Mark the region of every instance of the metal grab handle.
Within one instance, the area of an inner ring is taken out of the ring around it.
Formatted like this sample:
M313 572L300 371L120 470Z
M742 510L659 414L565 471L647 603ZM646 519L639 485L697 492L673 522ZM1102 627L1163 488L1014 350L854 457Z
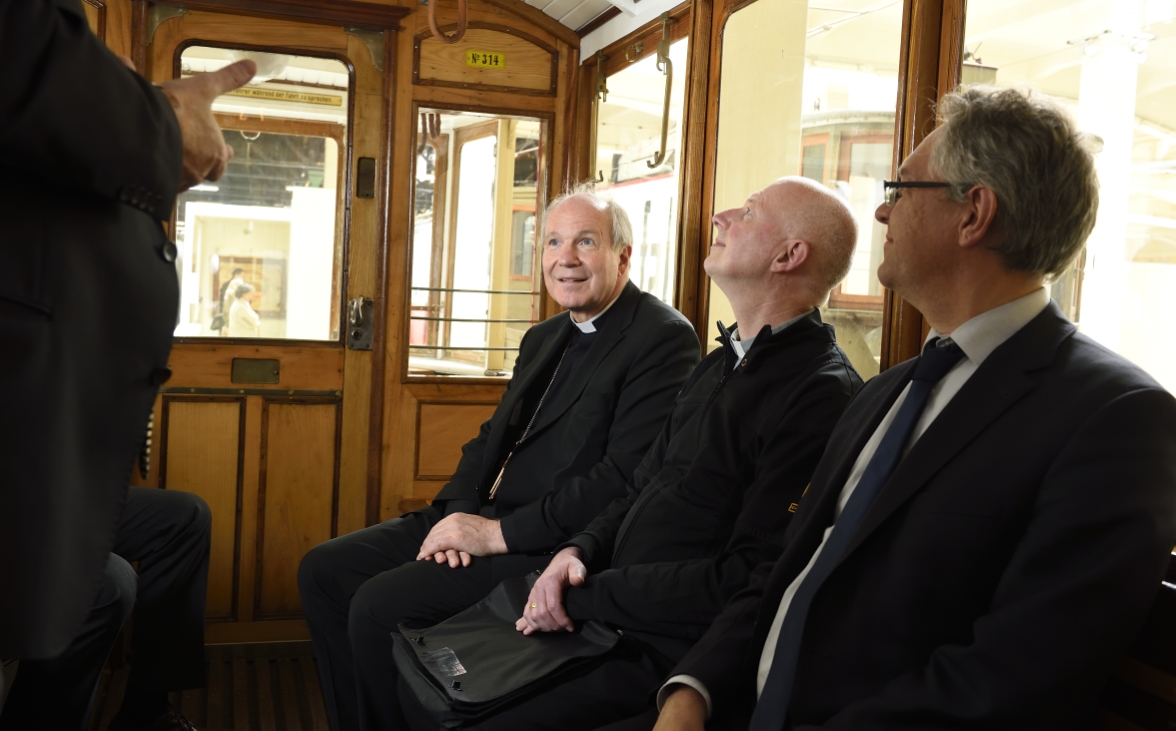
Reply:
M363 321L362 308L364 296L359 296L349 301L348 306L349 315L348 319L350 327L357 327L361 325Z
M607 78L604 73L603 64L607 58L599 49L596 53L596 87L592 109L591 128L591 137L589 147L593 168L598 162L598 152L597 145L599 117L599 105L606 102L608 93ZM599 184L605 182L602 170L598 170L594 181Z
M660 149L651 161L647 161L648 168L654 168L662 164L666 155L672 84L672 63L669 57L671 15L667 12L661 16L662 24L662 32L657 51L657 68L666 74Z
M433 36L443 43L450 44L458 42L465 34L467 27L467 0L457 0L458 4L458 24L454 35L448 36L439 29L436 19L436 7L439 0L431 0L428 4L428 23Z

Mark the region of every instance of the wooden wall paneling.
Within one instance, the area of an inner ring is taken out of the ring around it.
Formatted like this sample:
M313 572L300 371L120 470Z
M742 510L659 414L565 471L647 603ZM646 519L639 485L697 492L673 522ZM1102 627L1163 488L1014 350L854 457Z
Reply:
M148 79L152 79L148 65L147 44L146 34L147 30L147 24L148 4L147 0L131 0L130 18L131 28L131 52L130 57L135 68Z
M256 529L259 523L258 499L260 487L263 404L265 396L247 396L246 400L242 492L243 497L240 515L242 536L238 575L238 622L210 623L205 628L205 642L211 644L248 641L285 640L310 637L303 620L277 620L255 621L255 606L258 546Z
M348 37L342 28L308 23L274 23L268 19L193 10L186 15L165 21L157 29L150 47L161 50L151 52L152 81L172 78L173 58L157 58L192 36L208 40L208 45L248 49L282 50L294 53L345 56L348 48ZM186 32L185 27L194 27L199 29L196 33ZM156 77L156 73L165 73L164 77Z
M206 613L207 621L235 621L238 616L238 586L242 529L241 516L244 476L245 398L220 396L190 397L165 396L163 401L160 435L160 483L163 488L198 494L209 506L213 514L209 579Z
M434 475L418 480L418 451L427 452L426 466L440 464L433 446L421 445L420 403L424 402L431 408L442 409L432 413L444 416L453 415L443 408L448 405L457 405L462 409L476 409L465 413L465 426L447 428L443 420L433 421L426 412L425 429L427 437L447 433L446 438L456 443L446 445L460 454L460 447L477 434L482 421L482 415L492 413L504 394L506 383L484 382L478 383L469 382L448 386L432 383L407 383L399 389L402 399L394 432L399 440L394 453L386 464L386 470L397 475L397 492L387 495L383 504L384 518L393 517L427 505L448 479L452 472ZM463 428L467 431L463 434L458 432Z
M388 215L388 255L391 265L388 270L387 283L385 343L384 398L379 506L376 522L399 516L399 503L411 490L411 462L404 456L412 454L412 431L404 427L406 413L405 400L410 397L401 382L406 378L408 331L409 278L411 270L411 252L410 247L412 223L411 206L407 203L413 200L413 168L416 150L411 142L419 117L412 99L416 90L411 82L413 43L398 43L393 118L390 126L391 152L391 198L393 202ZM404 37L411 38L428 21L419 12L404 20Z
M219 12L262 19L276 19L380 30L397 27L398 21L410 12L409 8L393 5L384 5L352 0L183 0L183 6L190 9Z
M582 39L590 33L608 22L622 13L619 7L613 6L575 30L576 35Z
M133 58L132 25L133 4L131 0L102 0L105 6L106 11L104 43L117 55Z
M691 17L690 42L685 103L684 130L680 160L681 193L679 198L678 229L679 244L675 292L675 305L694 325L701 341L708 331L707 304L708 281L702 269L702 262L708 253L711 236L710 216L713 205L713 189L707 197L708 149L711 156L709 171L713 177L713 142L717 137L710 125L710 106L717 106L717 97L712 101L709 97L711 71L719 65L710 55L714 0L695 0Z
M497 402L475 401L417 401L417 415L416 464L414 481L447 481L456 469L461 456L461 447L477 435L480 425L492 416L497 406Z
M343 388L344 355L339 347L317 346L299 346L252 348L257 358L277 358L280 362L280 382L274 389L277 393L285 389L338 390ZM205 342L173 350L169 362L173 372L171 383L198 388L217 388L228 382L234 357L241 357L241 348Z
M555 96L556 92L560 55L555 47L530 34L501 24L470 21L462 40L453 44L445 44L434 38L429 30L418 32L414 40L413 83L466 89L479 87L515 93ZM502 69L471 67L466 64L466 51L486 51L501 52L505 57L505 65ZM443 32L452 32L456 24L440 27Z
M382 475L384 412L386 393L385 382L388 365L386 341L391 331L398 331L399 320L385 319L389 297L389 266L392 259L391 231L396 230L391 221L393 168L395 157L392 140L399 138L389 136L394 124L397 102L399 33L387 29L385 36L383 83L381 114L382 148L379 187L380 214L378 218L377 236L380 243L378 254L376 297L373 312L376 322L370 361L372 365L367 464L367 483L362 528L379 522ZM350 532L353 524L346 514L340 522L341 532ZM411 194L402 200L412 200Z
M591 148L593 137L592 124L596 99L596 57L593 55L583 60L577 72L577 80L574 93L575 105L569 110L569 123L572 127L572 136L574 143L570 156L566 182L569 187L577 183L596 179L594 152Z
M711 18L708 35L697 35L705 24L701 19L695 19L696 45L700 47L709 38L707 58L704 138L705 142L701 153L700 180L694 184L699 196L693 200L697 207L696 212L687 219L684 213L683 222L696 221L698 228L693 232L683 231L683 237L697 235L698 264L694 272L693 292L696 298L693 321L705 352L708 332L710 280L700 264L708 252L711 238L710 221L714 213L715 178L717 165L718 115L721 74L722 41L726 21L737 8L749 3L732 0L701 0L709 3ZM684 291L688 291L684 271L678 276ZM691 92L702 82L697 79L692 79ZM697 125L698 116L692 116L690 122ZM702 15L704 8L700 5L698 15ZM696 127L691 133L699 134Z
M376 198L364 199L355 197L353 183L346 191L351 209L347 255L349 276L345 283L348 301L358 296L374 299L373 312L380 312L379 304L385 300L383 267L384 247L382 216L387 212L388 145L384 141L387 117L383 81L384 73L395 74L395 69L376 70L368 50L358 38L349 35L347 55L352 61L356 79L353 109L352 158L369 157L378 160ZM344 534L368 525L370 448L373 430L378 432L383 418L374 416L384 404L372 401L373 351L343 350L345 351L342 448L346 457L340 478L339 523ZM380 333L384 322L380 315L375 322L374 331Z
M544 113L551 113L555 108L555 101L554 97L524 95L498 91L474 89L465 90L442 87L432 87L416 86L413 97L421 106L441 108L476 108L481 111L500 109L533 116Z
M89 25L93 33L101 40L105 43L107 38L107 18L108 12L106 4L103 0L82 0L82 6Z
M897 135L893 167L896 171L902 161L935 126L934 105L937 99L940 81L940 41L943 34L943 0L907 0L904 4L903 25L898 84ZM880 367L884 370L919 353L925 329L921 313L891 290L886 290L884 297L884 315Z
M298 564L308 550L335 536L338 516L340 449L343 414L339 399L265 398L262 407L256 543L254 619L291 619L302 616L296 578Z
M964 52L966 0L942 0L941 36L939 45L938 96L940 97L954 90L959 84Z

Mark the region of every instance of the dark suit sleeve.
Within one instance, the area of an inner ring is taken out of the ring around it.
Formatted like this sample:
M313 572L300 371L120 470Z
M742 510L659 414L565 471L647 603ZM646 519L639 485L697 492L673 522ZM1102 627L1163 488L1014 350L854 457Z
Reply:
M557 551L565 547L572 546L579 548L584 563L592 573L608 568L617 535L626 515L638 500L643 489L658 472L663 462L670 435L673 415L672 410L665 420L661 431L635 471L632 479L627 483L625 495L615 499L582 531L571 537L566 544L557 547ZM683 392L690 388L688 384L682 388Z
M614 410L604 457L584 474L558 485L539 500L525 505L503 519L503 533L513 535L512 553L550 550L581 530L616 498L625 494L627 483L654 440L681 387L699 360L699 344L694 330L685 320L665 321L657 330L645 333L637 332L630 336L645 338L645 343L626 375Z
M765 589L776 566L776 561L768 561L755 568L746 587L738 593L726 604L705 633L667 676L690 675L706 686L712 702L711 717L731 715L733 709L740 705L755 705L755 675L750 671L758 665L758 657L750 658L754 644L756 621Z
M785 531L854 387L845 381L845 370L839 366L809 378L807 382L763 410L763 422L743 432L718 428L698 450L702 461L719 454L735 464L712 464L689 470L686 480L703 484L682 486L688 493L744 494L730 539L718 555L690 560L640 564L604 571L590 577L584 586L568 588L567 607L570 616L577 620L594 619L629 629L690 639L699 637L732 596L745 587L753 570L762 563L776 560L783 550ZM745 489L740 483L750 479Z
M9 174L28 175L40 184L118 199L123 191L134 191L137 199L150 202L149 212L161 220L169 216L177 195L182 157L182 145L177 121L168 100L143 78L125 68L90 31L82 14L60 9L47 0L22 0L0 3L0 115L0 166Z
M1088 417L1043 477L1029 526L1008 561L987 614L976 620L970 642L937 647L926 666L892 680L877 694L847 706L819 728L861 730L910 728L912 718L923 728L1001 729L1031 724L1030 719L1041 719L1041 728L1069 727L1063 709L1078 707L1073 699L1095 697L1118 656L1125 650L1155 598L1176 532L1176 405L1168 393L1157 390L1138 390L1118 397Z

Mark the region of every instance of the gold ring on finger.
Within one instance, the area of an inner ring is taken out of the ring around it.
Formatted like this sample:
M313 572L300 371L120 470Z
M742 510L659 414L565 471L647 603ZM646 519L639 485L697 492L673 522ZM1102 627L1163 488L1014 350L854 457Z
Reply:
M533 603L530 605L532 609L534 609L538 607L537 603Z

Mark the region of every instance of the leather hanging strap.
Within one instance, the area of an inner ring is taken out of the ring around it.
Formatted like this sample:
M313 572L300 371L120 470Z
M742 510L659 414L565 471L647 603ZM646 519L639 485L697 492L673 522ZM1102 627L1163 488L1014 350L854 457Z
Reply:
M467 0L458 0L458 27L452 36L447 35L440 30L436 20L436 11L438 0L430 0L428 4L428 20L430 29L434 37L445 44L453 44L459 41L465 34L467 27Z

